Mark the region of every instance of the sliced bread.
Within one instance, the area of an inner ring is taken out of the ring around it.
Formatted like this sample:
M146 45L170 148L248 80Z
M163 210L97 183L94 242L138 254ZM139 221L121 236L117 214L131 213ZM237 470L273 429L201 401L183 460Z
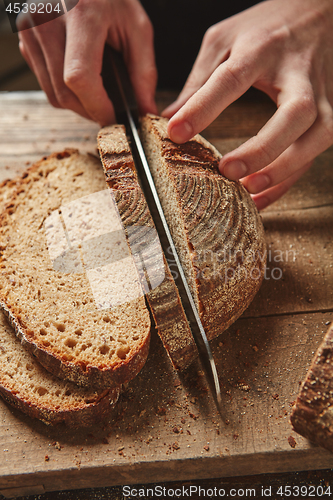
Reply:
M311 441L333 452L333 366L332 362L333 358L333 324L332 322L322 342L315 355L301 387L291 415L291 422L295 431Z
M218 172L218 165L221 155L209 142L199 135L182 145L171 142L167 133L167 119L150 115L142 119L141 133L146 155L167 220L204 327L209 340L221 333L242 314L257 293L263 279L266 262L266 249L263 225L259 214L249 194L240 182L229 181Z
M197 355L196 347L179 297L178 291L166 262L162 256L161 249L156 243L156 234L153 221L139 183L130 148L126 137L125 128L121 125L117 125L103 128L98 135L98 145L107 183L114 195L123 225L126 229L132 252L142 258L151 283L155 282L152 290L146 289L146 296L152 312L159 335L170 358L176 369L185 369ZM146 281L146 276L142 276L143 280Z
M47 424L53 425L63 423L69 426L85 426L90 425L104 418L109 414L111 406L115 404L118 398L119 392L118 388L110 390L106 389L98 391L79 387L75 384L61 380L48 372L36 361L35 357L24 348L7 322L4 313L0 311L0 395L10 404L33 418L37 418Z
M24 346L30 350L47 370L61 378L75 382L80 385L106 388L115 387L133 378L143 366L148 355L150 332L150 317L144 299L133 294L114 302L103 299L112 288L114 280L108 269L110 244L107 236L111 234L111 244L122 234L118 223L118 231L111 231L107 214L104 210L107 190L102 167L99 160L91 155L80 155L76 150L69 150L44 159L29 169L17 184L15 191L0 218L0 303ZM122 277L125 273L121 253L125 248L120 243L118 255L111 255L111 264L116 264L117 294L122 287ZM97 193L95 197L90 197L92 193ZM96 224L96 212L99 218Z

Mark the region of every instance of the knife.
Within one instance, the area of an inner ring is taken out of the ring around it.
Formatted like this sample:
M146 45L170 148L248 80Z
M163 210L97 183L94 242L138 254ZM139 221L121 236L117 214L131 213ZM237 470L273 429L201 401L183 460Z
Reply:
M173 270L176 270L174 278L187 319L195 342L197 346L201 363L217 409L223 418L223 410L220 386L215 362L203 326L188 284L161 205L137 129L138 125L138 110L133 90L122 55L106 44L104 52L102 74L104 86L114 106L118 123L124 124L131 143L131 149L143 192L158 234L163 252L167 261L172 260Z

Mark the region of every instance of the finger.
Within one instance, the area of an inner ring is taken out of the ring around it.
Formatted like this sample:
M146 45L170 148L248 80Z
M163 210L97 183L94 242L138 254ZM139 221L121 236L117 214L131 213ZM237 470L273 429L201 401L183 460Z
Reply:
M135 26L141 30L139 36L129 36L129 49L125 53L125 59L129 74L137 100L139 111L142 115L149 113L157 114L157 108L155 100L155 93L157 81L157 71L155 61L155 57L153 41L153 32L152 27L146 15L142 20L140 26Z
M205 35L198 54L192 69L183 88L175 102L170 105L162 112L162 116L169 118L175 114L197 90L205 84L209 77L221 63L228 59L230 52L229 46L224 38L221 37L221 22L208 29Z
M67 27L67 36L64 69L64 79L65 83L79 99L89 117L103 126L116 122L115 115L113 106L106 93L101 76L102 62L105 42L107 33L101 27L99 16L82 15L68 16Z
M66 40L65 28L62 19L57 19L49 23L42 25L35 29L35 35L42 49L46 65L55 96L59 104L62 108L69 109L79 114L84 117L89 119L90 117L86 112L78 98L65 84L63 76L64 72L64 59Z
M20 33L20 45L22 48L24 57L25 57L29 65L35 74L42 89L44 90L51 105L55 107L61 107L55 95L53 88L46 65L44 56L39 44L34 35L34 29L30 29Z
M27 63L32 72L33 71L33 67L32 62L29 56L27 51L26 50L24 45L23 40L20 39L20 34L19 37L19 49L23 57Z
M279 107L272 117L255 136L230 153L224 156L219 167L221 173L228 178L232 180L237 180L260 170L270 164L311 127L317 116L317 106L310 81L306 77L290 74L286 82L285 90L279 94Z
M171 140L177 143L181 143L185 142L205 128L230 104L242 95L255 81L259 70L258 65L252 63L251 58L251 54L244 54L245 58L236 56L230 58L219 66L213 73L204 85L193 95L188 100L184 105L170 120L168 126L168 132Z
M259 194L253 195L252 194L252 198L256 205L258 210L262 210L276 201L283 196L298 179L310 168L312 163L310 162L290 176L285 180L279 184Z
M268 166L258 173L251 175L242 181L250 193L258 193L279 184L301 169L303 165L307 164L332 144L333 138L333 117L332 108L326 98L321 98L318 102L318 117L314 124L310 128L282 154Z

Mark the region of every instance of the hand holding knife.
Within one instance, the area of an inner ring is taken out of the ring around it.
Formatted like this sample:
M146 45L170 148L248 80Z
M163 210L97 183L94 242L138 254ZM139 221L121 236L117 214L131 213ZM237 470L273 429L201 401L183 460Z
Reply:
M137 129L138 121L138 113L133 90L124 62L120 53L113 50L110 46L106 45L104 53L102 75L105 88L114 105L118 122L125 125L127 133L131 140L131 149L143 192L157 231L165 258L173 261L173 269L176 269L174 280L176 284L191 331L199 352L199 357L217 408L222 417L222 401L220 387L216 367L208 341L189 287L168 226L163 211Z

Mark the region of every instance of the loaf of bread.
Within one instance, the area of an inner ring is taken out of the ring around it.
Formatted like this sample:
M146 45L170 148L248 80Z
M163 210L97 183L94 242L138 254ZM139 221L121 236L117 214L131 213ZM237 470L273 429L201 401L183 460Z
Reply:
M135 377L144 364L148 354L150 333L150 319L143 295L137 294L138 282L133 281L131 287L126 287L126 266L131 264L131 257L122 237L121 225L118 220L109 221L107 209L112 212L112 204L99 160L91 155L80 155L77 151L69 150L62 153L54 154L31 167L16 185L14 194L1 215L0 224L0 303L22 343L48 371L59 377L84 386L107 389L117 387Z
M94 424L109 415L111 407L116 403L119 393L119 388L109 390L105 389L98 391L79 387L75 384L61 380L48 372L36 361L35 357L24 348L7 322L4 313L0 311L0 394L4 400L33 418L37 418L47 424L54 424L64 423L68 426L85 426Z
M291 415L291 422L295 431L311 441L333 452L333 324L332 322L323 340L317 351L301 387Z
M127 140L124 126L117 125L103 128L98 135L98 145L107 183L114 195L121 219L129 240L133 254L138 255L137 264L140 265L140 260L144 260L144 266L152 284L150 288L143 284L147 299L152 312L159 335L168 354L173 364L176 369L184 369L195 359L197 352L193 339L179 296L177 288L173 280L168 266L163 256L161 248L158 243L153 221L139 183L130 148ZM147 281L144 275L141 280Z
M218 172L218 165L221 155L209 142L199 135L182 145L171 142L167 133L167 119L150 115L142 119L141 133L146 155L164 211L171 232L195 302L208 338L211 339L220 334L241 315L251 302L258 290L264 277L266 262L266 249L263 225L259 214L249 194L240 182L229 181Z

